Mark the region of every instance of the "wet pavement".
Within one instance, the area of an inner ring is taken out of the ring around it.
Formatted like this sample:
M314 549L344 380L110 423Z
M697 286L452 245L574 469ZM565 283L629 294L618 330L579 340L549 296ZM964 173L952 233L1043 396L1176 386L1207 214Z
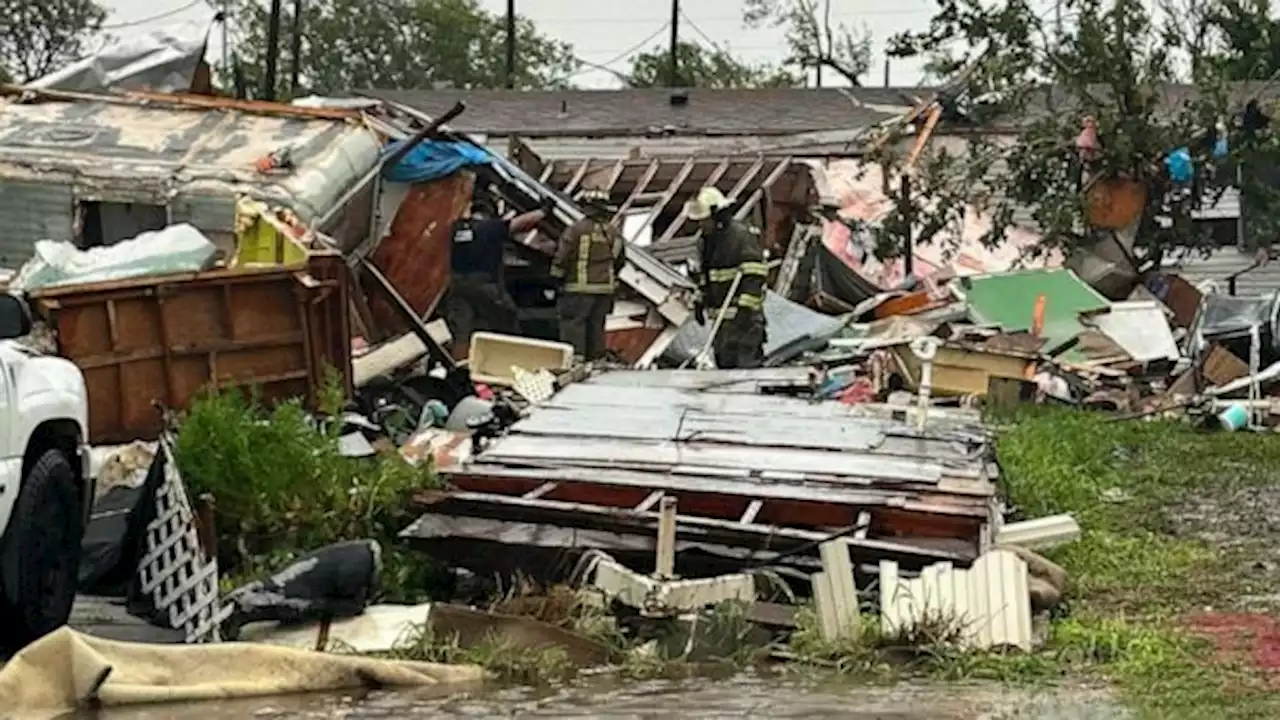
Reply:
M909 684L886 687L854 685L837 677L814 678L789 675L744 674L721 680L699 678L638 682L606 677L583 680L561 689L498 688L462 695L444 695L428 690L279 698L103 712L99 717L111 720L225 720L234 718L326 720L461 718L597 718L613 720L659 718L846 718L854 720L999 720L1019 718L1050 720L1106 720L1130 717L1104 689L1089 687L1026 689L993 685Z

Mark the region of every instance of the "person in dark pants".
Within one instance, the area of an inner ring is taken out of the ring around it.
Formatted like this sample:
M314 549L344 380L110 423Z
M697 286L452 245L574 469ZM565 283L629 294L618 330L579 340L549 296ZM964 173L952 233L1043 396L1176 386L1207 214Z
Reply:
M551 274L564 282L558 305L561 340L573 345L577 356L587 360L598 360L606 354L605 329L606 318L612 310L617 277L625 262L625 241L618 229L611 224L613 211L608 207L608 194L600 190L585 190L576 199L587 215L566 229L559 241L552 259Z
M763 362L763 350L767 335L763 306L767 268L757 235L731 216L731 203L716 187L706 187L684 205L687 217L698 224L702 240L701 285L702 297L695 309L696 319L705 326L709 309L712 324L723 306L724 316L713 344L716 366L721 369L758 368ZM725 305L736 278L738 283L732 299Z
M451 332L455 358L466 352L473 332L485 331L516 335L521 332L516 306L506 287L503 258L505 246L515 235L532 229L546 217L547 209L540 209L507 219L497 216L492 201L478 190L467 212L455 222L452 229L450 286L443 300L443 314Z

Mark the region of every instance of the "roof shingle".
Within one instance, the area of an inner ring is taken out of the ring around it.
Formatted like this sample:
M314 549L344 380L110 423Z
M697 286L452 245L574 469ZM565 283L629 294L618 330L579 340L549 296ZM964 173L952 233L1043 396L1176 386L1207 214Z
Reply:
M819 89L766 88L760 89L687 89L574 90L533 92L498 90L371 90L359 94L406 105L431 115L442 113L461 99L468 110L449 125L458 131L496 135L519 135L524 137L649 135L672 134L697 135L779 135L866 127L891 117L893 107L909 107L913 100L902 91L881 87L868 96L863 89ZM683 105L672 102L673 92L683 93L688 99Z

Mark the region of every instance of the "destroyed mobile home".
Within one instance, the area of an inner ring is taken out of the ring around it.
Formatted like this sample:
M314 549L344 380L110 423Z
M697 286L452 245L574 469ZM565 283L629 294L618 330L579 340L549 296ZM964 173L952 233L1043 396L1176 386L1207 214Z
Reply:
M482 585L517 577L602 602L617 618L685 622L727 602L742 604L773 641L795 630L800 608L811 604L826 640L847 638L872 614L887 635L940 614L957 618L965 649L1035 648L1032 618L1059 604L1067 572L1035 553L1078 538L1082 529L1069 514L1015 521L1001 494L992 431L981 410L1041 402L1105 409L1129 418L1180 413L1232 431L1272 426L1270 391L1280 368L1276 299L1218 295L1173 274L1097 275L1048 263L1028 270L997 254L967 266L930 255L918 279L890 288L891 268L876 272L852 225L821 206L842 171L786 157L545 158L514 138L506 158L446 128L463 106L434 117L394 102L317 100L287 105L141 93L98 95L15 89L0 109L0 185L21 202L2 206L10 291L25 295L44 323L27 342L73 361L85 378L98 496L85 537L81 589L125 585L129 612L167 630L167 641L214 644L233 640L323 650L338 640L364 653L392 650L418 625L477 641L496 629L566 647L590 665L612 660L610 649L558 627L452 605L374 605L390 548L370 538L346 538L225 594L226 569L214 529L240 521L219 514L218 497L189 497L172 433L210 388L250 389L268 404L295 399L339 432L343 458L393 457L438 474L441 483L397 498L415 518L393 529L403 543ZM750 370L683 369L706 352L711 332L694 319L699 239L684 203L709 185L735 198L734 217L759 231L769 255L764 367ZM584 185L607 192L629 245L607 336L611 359L581 365L555 329L547 244L583 215L573 196ZM477 193L490 195L511 213L550 207L544 222L508 247L509 284L527 332L453 338L437 307L450 284L450 227ZM363 669L386 684L429 684L469 673L378 665ZM82 641L61 630L25 650L45 660ZM321 396L335 388L348 403L341 417L321 417ZM98 653L130 663L125 647L95 646ZM17 684L15 662L0 673L0 689ZM260 693L314 688L296 679ZM645 627L627 626L637 646L649 639Z

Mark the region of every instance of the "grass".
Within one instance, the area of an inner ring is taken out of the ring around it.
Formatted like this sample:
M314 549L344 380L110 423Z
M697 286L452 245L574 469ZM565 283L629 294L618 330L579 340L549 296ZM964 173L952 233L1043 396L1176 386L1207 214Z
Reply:
M568 679L576 670L563 649L558 647L536 648L517 644L494 635L486 636L470 647L463 647L456 636L441 636L429 626L424 625L417 630L414 635L391 651L378 655L391 659L453 664L474 664L484 668L501 681L532 685L543 685Z
M1280 436L1201 431L1188 425L1162 422L1111 422L1107 416L1079 411L1041 408L1020 417L1002 432L997 446L1008 499L1029 518L1069 511L1082 524L1082 540L1045 553L1071 572L1070 617L1055 622L1041 662L1016 661L1039 669L1037 675L1092 674L1111 679L1134 708L1146 717L1263 718L1280 714L1277 695L1267 690L1257 672L1214 658L1210 648L1184 631L1183 619L1206 609L1229 610L1254 589L1239 568L1246 557L1268 553L1276 538L1260 533L1261 519L1234 515L1232 495L1246 488L1280 487ZM1205 542L1201 530L1219 531L1226 543ZM1208 507L1206 518L1189 521L1184 517L1197 507Z
M1185 617L1207 610L1234 610L1241 596L1259 591L1256 581L1239 572L1243 562L1270 553L1278 536L1267 534L1257 510L1236 508L1235 493L1274 486L1280 504L1280 436L1200 431L1183 424L1159 422L1111 422L1108 416L1071 409L1034 408L1002 424L997 447L1003 472L1002 489L1016 512L1029 519L1069 511L1082 524L1082 539L1044 553L1071 573L1063 607L1049 626L1046 647L1034 653L976 653L962 651L945 639L946 621L884 637L873 617L865 621L856 639L833 644L822 640L811 611L803 611L789 648L800 659L862 676L866 679L900 679L905 673L943 680L980 679L1026 684L1087 680L1108 680L1140 718L1266 718L1280 716L1280 696L1269 690L1258 671L1215 656L1208 644L1185 631ZM1206 542L1203 531L1216 532L1225 542ZM906 657L890 652L898 645L915 650ZM1202 519L1187 511L1208 508Z
M429 567L422 555L399 551L397 534L414 519L406 498L413 490L439 486L431 466L411 466L397 453L381 454L373 458L346 458L339 451L340 427L317 424L297 402L288 402L269 408L243 392L225 391L205 395L196 401L183 420L176 441L176 459L193 496L210 492L215 500L220 561L234 580L280 569L295 557L333 542L365 538L377 539L383 546L384 570L381 583L385 599L415 603L424 597ZM332 382L321 405L326 415L333 417L341 407L341 393Z

